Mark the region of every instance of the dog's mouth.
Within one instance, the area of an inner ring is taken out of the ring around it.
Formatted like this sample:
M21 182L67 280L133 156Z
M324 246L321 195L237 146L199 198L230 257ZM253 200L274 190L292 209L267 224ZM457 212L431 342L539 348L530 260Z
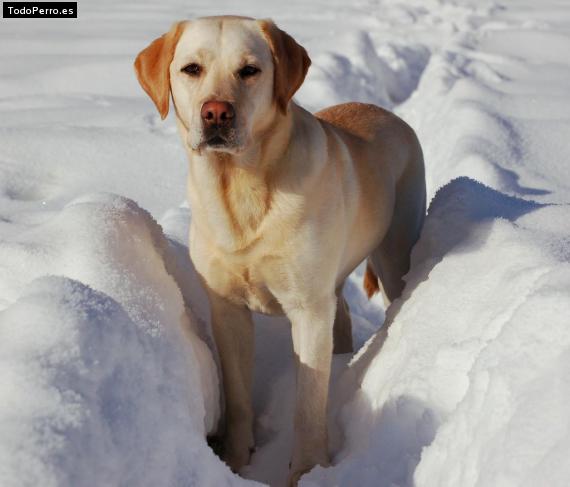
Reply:
M210 138L205 141L205 145L212 148L223 147L225 147L229 145L227 139L218 134Z
M202 140L199 145L199 149L203 149L217 151L235 152L238 148L235 129L231 128L228 130L219 130L221 129L205 131L202 136Z

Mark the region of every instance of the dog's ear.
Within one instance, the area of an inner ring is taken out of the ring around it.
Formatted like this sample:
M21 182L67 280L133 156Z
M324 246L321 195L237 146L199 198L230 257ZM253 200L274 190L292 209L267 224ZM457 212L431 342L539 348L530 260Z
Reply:
M288 34L280 29L270 19L258 20L262 32L268 43L272 53L275 71L274 76L274 94L277 105L284 115L287 111L288 103L303 82L309 68L311 61L305 49L301 46Z
M160 114L162 119L165 119L169 111L170 79L169 68L173 58L176 45L183 30L183 22L178 22L166 33L152 42L149 46L139 53L135 61L134 66L137 78L142 87L154 102Z

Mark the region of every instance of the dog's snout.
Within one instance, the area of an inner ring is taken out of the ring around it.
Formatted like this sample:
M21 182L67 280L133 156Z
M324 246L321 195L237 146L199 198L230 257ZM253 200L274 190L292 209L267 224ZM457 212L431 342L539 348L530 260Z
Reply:
M204 103L201 109L201 118L206 125L224 125L229 123L235 117L235 111L233 106L231 103L224 101L209 101Z

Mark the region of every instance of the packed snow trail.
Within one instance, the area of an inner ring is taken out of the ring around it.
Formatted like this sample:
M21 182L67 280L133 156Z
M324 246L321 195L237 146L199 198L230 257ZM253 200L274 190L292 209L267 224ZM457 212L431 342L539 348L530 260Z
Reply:
M208 328L207 301L186 252L190 211L184 205L186 163L172 117L164 124L136 82L131 66L136 53L178 19L226 13L271 17L308 49L314 64L296 98L310 110L349 100L376 103L393 109L416 129L425 153L430 205L422 238L416 247L405 293L388 311L387 325L375 334L384 318L380 297L367 302L361 288L361 268L350 277L345 292L353 316L355 344L362 349L355 357L335 357L330 418L333 467L315 469L301 480L304 486L566 486L570 477L570 381L570 208L570 59L570 9L562 2L398 0L343 2L264 2L250 0L236 4L173 0L162 4L81 1L78 20L2 20L0 35L0 237L0 485L58 485L258 485L232 474L208 447L204 436L213 430L220 414L218 379ZM257 451L241 475L276 487L285 483L290 451L294 382L289 329L285 320L257 316L254 399Z

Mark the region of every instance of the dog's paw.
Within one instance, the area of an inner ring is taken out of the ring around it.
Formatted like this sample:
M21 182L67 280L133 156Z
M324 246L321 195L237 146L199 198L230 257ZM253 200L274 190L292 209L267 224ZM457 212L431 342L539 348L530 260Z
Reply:
M287 484L287 487L297 487L301 476L307 472L290 472Z
M290 464L290 471L288 479L288 487L297 487L298 483L300 479L304 474L309 472L314 466L319 465L326 467L330 465L328 455L316 455L315 458L309 459L297 459L293 458L292 462Z
M227 465L236 473L243 467L249 463L252 455L255 450L253 435L250 428L244 427L240 428L235 428L227 433L224 443L224 451L223 458Z
M238 473L243 467L249 464L251 456L251 448L241 448L239 449L234 449L228 452L224 456L224 461L230 468L234 473Z

